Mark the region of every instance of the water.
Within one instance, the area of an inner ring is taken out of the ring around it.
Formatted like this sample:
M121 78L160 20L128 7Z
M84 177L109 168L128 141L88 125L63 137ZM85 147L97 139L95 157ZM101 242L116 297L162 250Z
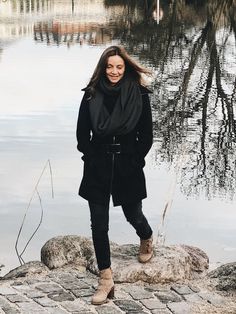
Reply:
M0 2L0 201L0 260L5 266L1 274L19 265L14 247L19 228L34 188L45 164L49 158L52 164L55 198L51 198L50 174L47 168L38 187L44 211L43 221L36 235L30 243L23 257L27 261L40 258L40 248L50 237L66 234L76 234L90 236L89 217L86 201L76 196L82 173L81 155L76 151L75 129L79 105L82 95L81 89L86 85L103 49L112 44L122 44L139 62L153 70L154 75L150 81L153 91L152 100L155 142L148 156L145 170L149 197L144 202L144 209L156 236L158 230L163 232L167 244L182 243L198 246L206 251L212 264L236 261L235 160L235 84L236 62L235 33L235 6L229 1L203 1L199 2L191 1L184 5L182 1L160 2L159 19L157 15L156 1L148 1L149 6L145 7L142 1L98 1L94 0L78 1L9 0ZM112 207L110 215L110 239L119 243L138 242L137 237L122 215L120 207ZM31 204L19 242L19 251L21 251L40 220L40 204L36 194ZM163 229L160 221L167 201L171 204L166 214Z

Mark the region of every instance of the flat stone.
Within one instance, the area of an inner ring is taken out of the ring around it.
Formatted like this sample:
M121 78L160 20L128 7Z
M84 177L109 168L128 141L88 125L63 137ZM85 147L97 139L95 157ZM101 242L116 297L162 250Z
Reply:
M131 314L146 314L150 312L140 311L130 311L126 313Z
M27 291L30 291L32 288L28 285L22 284L24 285L20 285L14 286L14 290L15 288L16 290L21 292L24 293Z
M22 302L29 302L29 300L23 296L19 295L20 294L16 294L14 295L6 295L6 297L9 301L13 303Z
M89 311L89 308L84 305L79 299L77 299L73 301L67 301L61 302L61 306L65 308L67 311L71 312L75 313L73 312L78 312L82 314L84 310L85 311Z
M154 314L172 314L172 312L168 309L154 309L156 310L152 310L151 313Z
M0 296L0 308L6 307L10 307L10 303L7 301L5 297Z
M182 301L182 300L181 296L180 296L174 292L172 291L158 291L154 293L157 298L162 302L164 303L173 302L178 302Z
M173 314L191 314L191 308L189 304L183 301L181 302L175 302L171 303L173 302L167 304L167 306Z
M8 308L3 307L2 309L5 314L20 314L20 311L18 309L11 307L6 307Z
M30 285L33 285L38 283L41 281L38 279L29 279L25 281ZM45 282L46 281L48 281L44 279L44 284Z
M171 288L173 290L179 294L182 295L190 294L194 292L188 287L190 286L184 285L172 285Z
M118 309L114 307L110 306L108 306L104 305L106 306L97 306L96 309L97 313L100 314L121 314L122 312Z
M187 294L183 296L185 301L189 302L194 303L202 302L203 301L202 299L198 294L194 293L195 294Z
M120 290L116 291L115 289L115 299L132 299L131 295L127 293L123 290Z
M24 293L27 297L32 299L37 298L44 297L45 295L42 291L36 290L29 290L31 291L27 291Z
M12 295L16 294L16 290L14 290L14 289L10 287L0 286L0 295L9 295L13 294Z
M34 302L21 302L23 303L18 303L18 305L23 314L45 314L48 312L41 307L41 306Z
M47 312L51 314L67 314L67 312L57 307L52 307L50 308L51 307L47 308Z
M113 302L122 310L125 312L129 312L134 311L132 312L138 311L142 311L142 307L137 303L135 301L129 300L114 300Z
M190 284L188 285L191 290L196 293L197 293L201 291L200 288L199 288L196 286Z
M39 261L30 261L32 262L28 262L23 265L19 266L16 268L12 270L3 277L5 279L17 279L29 276L31 276L31 278L38 277L36 276L40 274L44 274L48 273L49 269L42 263Z
M62 282L60 283L63 288L67 290L86 289L89 289L90 287L91 286L86 283L82 281L79 281L79 280L75 282Z
M15 282L11 283L11 286L15 287L13 286L19 286L23 285L23 282L21 281L13 281Z
M36 302L44 307L55 307L58 305L55 302L50 299L46 297L41 297L43 298L35 298L35 302Z
M150 298L154 297L153 296L153 294L151 292L147 291L142 287L136 286L128 286L122 289L131 295L133 299L138 300Z
M75 299L72 295L72 294L67 292L61 291L57 292L53 292L48 294L48 297L54 301L60 302L65 301L73 301Z
M40 289L38 290L45 292L43 293L47 293L56 292L63 291L63 290L59 285L52 283L54 284L50 283L44 283L42 284L36 285L35 288Z
M79 290L73 290L72 292L77 298L84 297L88 297L93 295L94 293L94 289L79 289L81 290L77 289Z
M217 307L217 306L221 306L225 304L226 301L225 300L223 297L217 294L208 292L199 292L198 294L201 298L205 300L211 304Z
M140 301L146 308L150 310L157 309L165 309L166 307L167 306L160 301L161 300L155 299L145 299Z

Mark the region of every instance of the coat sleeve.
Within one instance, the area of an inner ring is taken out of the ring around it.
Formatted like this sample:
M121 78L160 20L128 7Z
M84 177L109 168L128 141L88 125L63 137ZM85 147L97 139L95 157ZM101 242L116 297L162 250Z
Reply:
M137 145L137 151L139 158L144 159L147 154L151 148L152 147L153 139L153 132L152 115L150 103L149 96L146 92L142 97L143 101L143 107L141 116L138 124L137 137L138 140Z
M89 109L89 104L87 98L86 100L86 95L84 95L82 100L80 106L77 123L76 138L77 136L77 149L85 155L88 156L92 155L93 153L90 140L91 140L91 130L92 132L91 123Z

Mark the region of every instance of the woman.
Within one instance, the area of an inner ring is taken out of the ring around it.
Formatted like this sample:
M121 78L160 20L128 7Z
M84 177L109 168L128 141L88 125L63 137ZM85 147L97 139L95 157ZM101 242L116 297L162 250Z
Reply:
M79 195L88 200L90 211L92 234L93 242L100 275L98 287L92 299L92 304L102 304L114 296L114 283L112 278L108 232L109 226L109 201L112 196L114 206L121 205L126 219L135 229L137 234L140 238L139 262L144 263L150 260L153 254L152 243L152 230L142 212L142 199L146 198L146 188L143 168L145 164L145 157L152 145L153 136L152 129L152 118L149 97L150 91L142 85L141 74L151 74L148 70L141 67L130 57L122 47L116 46L111 46L104 51L89 83L84 89L85 93L80 106L77 129L78 150L83 153L84 171L79 191Z

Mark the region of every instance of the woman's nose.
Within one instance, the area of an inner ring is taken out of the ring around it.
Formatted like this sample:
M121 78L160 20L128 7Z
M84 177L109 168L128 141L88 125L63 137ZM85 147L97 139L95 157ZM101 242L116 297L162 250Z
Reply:
M112 73L116 74L118 72L117 68L113 68L112 71Z

